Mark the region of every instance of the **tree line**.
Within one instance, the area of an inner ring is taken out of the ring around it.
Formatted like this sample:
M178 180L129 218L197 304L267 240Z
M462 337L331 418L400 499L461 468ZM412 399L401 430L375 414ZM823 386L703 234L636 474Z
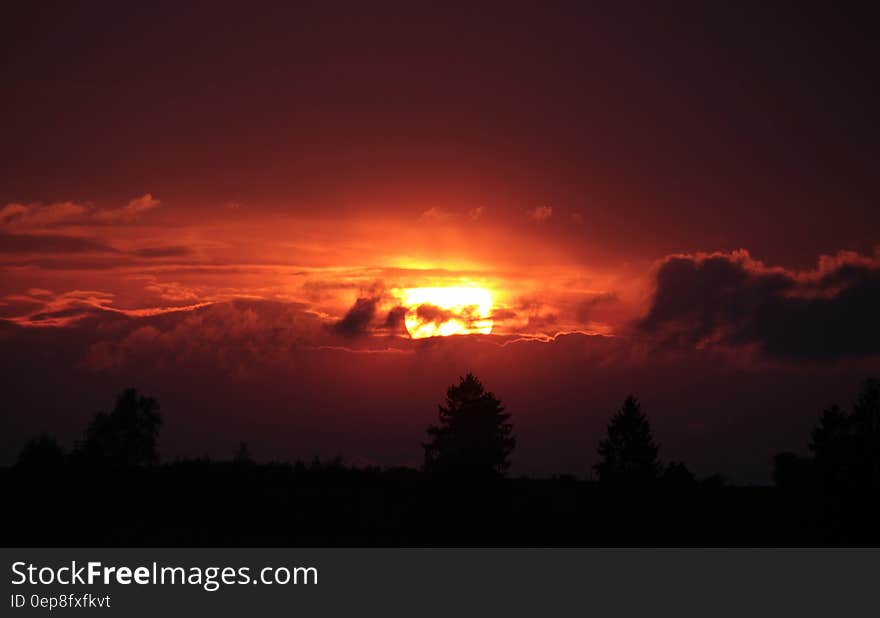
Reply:
M773 479L778 488L817 488L830 491L880 490L880 381L867 379L849 411L835 405L823 411L810 437L807 457L782 452L773 458ZM470 372L447 389L444 403L438 406L438 421L427 428L427 441L422 444L424 455L423 472L428 475L471 482L505 477L517 442L511 417L500 400ZM19 452L15 468L25 473L51 473L69 465L90 469L126 469L151 467L159 464L158 441L162 418L158 401L129 387L118 396L111 412L98 412L88 424L80 441L67 453L56 439L45 432L29 440ZM629 395L611 417L597 449L598 462L593 466L600 484L622 488L647 488L659 483L679 485L692 483L695 478L682 462L662 463L649 420L636 396ZM246 444L242 442L233 460L240 464L253 464Z

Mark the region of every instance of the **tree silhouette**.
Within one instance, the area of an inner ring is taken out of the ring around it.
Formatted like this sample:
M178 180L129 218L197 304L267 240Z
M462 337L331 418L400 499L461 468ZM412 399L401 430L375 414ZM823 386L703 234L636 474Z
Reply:
M113 411L109 413L101 412L97 413L86 429L84 442L77 449L77 456L87 464L124 468L153 465L158 462L157 439L162 422L158 403L154 398L141 396L136 389L130 388L125 390L118 396Z
M823 411L818 423L812 432L809 447L814 455L816 467L824 484L828 487L853 489L880 488L880 382L868 378L849 413L835 405Z
M240 441L239 447L234 456L233 462L239 465L252 465L255 463L251 455L248 445L246 441Z
M656 480L662 469L658 456L658 447L654 440L648 419L641 411L639 401L631 394L609 423L606 438L600 441L598 453L602 459L594 466L601 482L616 485L644 485Z
M431 439L429 443L423 445L425 452L424 471L465 476L476 478L503 475L510 465L509 457L516 443L509 417L500 401L490 392L485 391L479 379L469 373L456 385L450 386L447 390L445 405L439 405L439 423L428 427L427 432Z
M683 462L670 462L662 472L662 480L667 487L678 489L691 487L697 482L693 474Z
M776 454L773 458L772 478L775 486L780 488L789 489L802 490L807 487L812 478L812 462L810 459L803 457L791 452L781 452Z
M64 466L65 460L65 454L63 449L54 437L44 432L29 440L19 453L16 463L16 468L25 472L39 474L56 472Z
M851 420L848 413L835 405L823 411L818 423L811 433L811 441L808 447L813 454L817 469L823 482L830 486L842 486L851 482L850 469L853 464L852 450Z
M857 476L862 486L874 489L880 488L880 381L869 379L864 382L862 390L854 403L851 418L853 437L853 450L858 462Z

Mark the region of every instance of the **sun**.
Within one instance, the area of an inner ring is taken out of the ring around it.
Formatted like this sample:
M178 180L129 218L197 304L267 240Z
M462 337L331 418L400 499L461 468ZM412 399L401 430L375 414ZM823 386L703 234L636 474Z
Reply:
M493 327L492 312L493 304L492 295L487 289L479 287L420 287L394 290L406 312L405 317L405 326L411 337L417 339L430 337L469 334L490 334Z

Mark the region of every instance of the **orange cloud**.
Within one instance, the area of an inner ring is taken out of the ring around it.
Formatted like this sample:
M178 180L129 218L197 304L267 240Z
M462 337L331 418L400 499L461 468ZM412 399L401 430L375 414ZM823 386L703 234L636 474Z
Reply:
M470 219L475 221L480 219L483 215L485 211L484 207L480 206L481 207L476 207L472 209L467 213Z
M552 216L553 212L552 207L548 206L541 206L527 211L527 215L532 219L538 222L543 222L547 220Z
M421 213L420 218L425 221L438 222L444 222L453 218L453 214L447 211L434 207L433 207Z
M29 204L11 203L0 209L0 226L18 230L23 230L44 228L72 222L77 222L88 216L91 210L89 206L69 201L46 204L37 202Z
M152 194L148 193L140 197L131 199L126 206L120 208L98 211L95 215L96 220L110 223L131 222L147 211L157 208L160 204L159 200L153 198Z
M148 193L132 199L126 205L118 208L96 209L93 205L68 201L45 204L38 202L28 204L10 203L0 208L0 226L15 231L25 231L38 230L68 225L87 225L91 223L129 223L139 218L142 214L159 206L161 202Z

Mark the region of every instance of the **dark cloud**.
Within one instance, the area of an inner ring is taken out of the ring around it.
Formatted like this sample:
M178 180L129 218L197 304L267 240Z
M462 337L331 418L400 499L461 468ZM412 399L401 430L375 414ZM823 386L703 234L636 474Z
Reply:
M406 332L405 323L406 308L402 306L393 307L388 313L384 325L384 327L392 333L402 333Z
M578 303L575 309L575 314L578 321L583 322L589 321L592 317L595 308L601 304L613 302L617 300L616 294L612 293L602 293L594 295L589 298Z
M455 312L443 309L432 304L425 303L417 307L416 314L421 322L441 324L455 318L460 317Z
M135 252L137 256L151 258L174 257L186 256L193 253L191 248L184 246L160 246L141 249Z
M82 253L111 253L117 257L121 255L131 255L148 258L179 257L192 254L192 248L179 245L170 245L137 249L133 251L122 251L96 239L82 236L74 236L67 234L0 234L0 253L10 254L21 253L55 254Z
M0 234L0 253L12 254L17 253L69 253L92 252L117 252L115 249L92 239L80 237L54 234Z
M366 334L375 315L377 304L379 299L375 297L362 297L357 299L355 303L349 310L344 317L333 325L334 332L345 337L354 337Z
M219 303L193 309L132 318L125 321L128 327L121 331L109 331L103 325L114 318L101 315L96 333L98 338L90 344L78 366L90 370L101 370L128 365L181 368L196 366L210 366L233 375L257 373L268 364L277 365L288 361L293 352L302 348L314 349L328 337L319 318L307 312L302 304L267 301L238 300Z
M637 325L640 332L659 336L663 341L684 345L743 345L756 344L767 354L774 357L818 360L880 355L880 330L877 326L877 317L880 313L880 263L876 260L852 254L842 254L834 258L824 257L816 271L794 272L765 266L741 251L736 253L669 257L659 266L656 276L656 288L648 313Z
M494 311L491 317L492 320L498 322L516 319L519 315L515 311L508 309L500 309L495 311Z

